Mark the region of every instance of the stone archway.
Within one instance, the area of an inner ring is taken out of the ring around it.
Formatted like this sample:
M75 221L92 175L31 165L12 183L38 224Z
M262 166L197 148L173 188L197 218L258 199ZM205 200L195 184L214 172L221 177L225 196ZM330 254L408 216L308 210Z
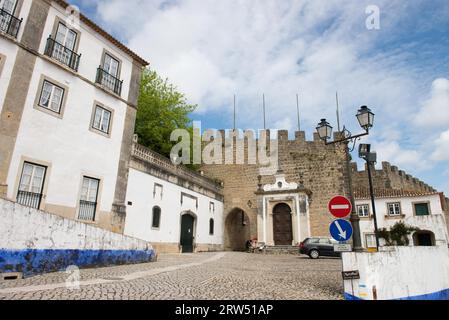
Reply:
M238 251L246 251L246 243L250 238L250 221L248 216L243 210L239 208L234 208L227 216L225 222L225 250Z
M292 210L288 204L284 203L278 203L273 209L273 236L274 242L276 246L281 245L286 245L291 246L293 241L293 235L292 214Z

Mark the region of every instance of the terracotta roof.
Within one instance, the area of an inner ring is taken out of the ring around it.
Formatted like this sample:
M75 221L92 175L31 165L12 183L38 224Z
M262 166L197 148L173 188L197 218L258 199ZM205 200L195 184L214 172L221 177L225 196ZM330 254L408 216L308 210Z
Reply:
M441 193L434 191L430 192L422 191L415 191L399 189L375 189L374 192L375 198L387 198L410 197L426 196L433 195L438 195ZM354 195L355 199L370 199L370 192L368 188L364 189L363 188L359 188L354 190Z
M149 62L145 61L145 60L135 53L125 45L108 33L94 22L84 15L85 14L80 13L80 20L109 41L125 53L132 57L132 58L143 66L148 66ZM63 0L51 0L66 9L70 5L67 1Z

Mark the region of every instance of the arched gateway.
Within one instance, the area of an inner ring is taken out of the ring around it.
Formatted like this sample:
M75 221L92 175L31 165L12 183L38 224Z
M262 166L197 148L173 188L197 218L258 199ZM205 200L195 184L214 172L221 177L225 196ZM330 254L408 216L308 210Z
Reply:
M239 208L234 208L227 216L225 222L225 250L240 251L246 250L246 241L250 239L250 221L248 216L243 210Z

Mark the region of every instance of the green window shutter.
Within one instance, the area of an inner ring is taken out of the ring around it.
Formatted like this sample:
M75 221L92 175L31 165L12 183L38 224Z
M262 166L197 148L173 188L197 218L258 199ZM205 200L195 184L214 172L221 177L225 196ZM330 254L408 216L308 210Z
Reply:
M424 203L422 204L415 204L415 211L417 216L424 216L429 215L429 211L428 204Z

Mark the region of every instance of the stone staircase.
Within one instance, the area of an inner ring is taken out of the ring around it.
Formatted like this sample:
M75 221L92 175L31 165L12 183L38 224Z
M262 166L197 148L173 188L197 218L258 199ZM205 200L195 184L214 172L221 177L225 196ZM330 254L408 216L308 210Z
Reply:
M256 253L261 253L277 255L286 254L291 254L298 255L299 253L299 248L300 247L296 246L280 245L282 246L269 246L265 247L265 249L261 251L257 250Z

